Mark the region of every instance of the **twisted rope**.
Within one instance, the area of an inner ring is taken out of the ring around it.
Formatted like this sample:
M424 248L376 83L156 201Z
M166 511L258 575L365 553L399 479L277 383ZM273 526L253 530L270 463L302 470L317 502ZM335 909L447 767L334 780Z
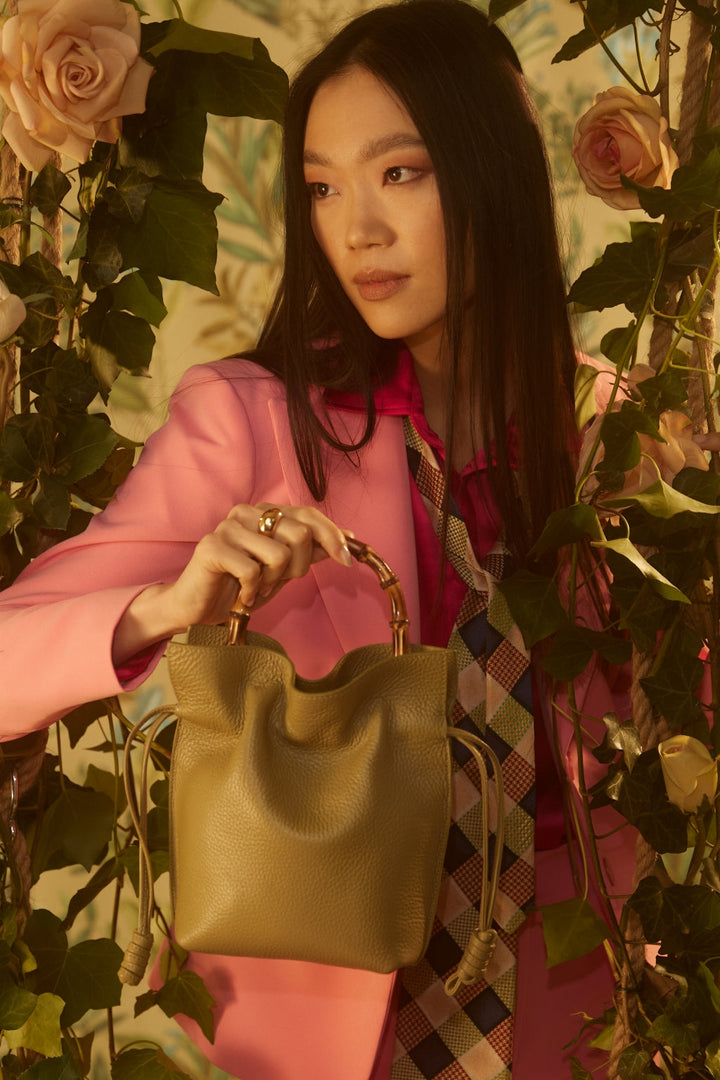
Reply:
M21 931L29 909L29 894L32 883L31 858L24 836L15 823L15 815L18 803L36 784L44 759L48 732L42 731L2 745L0 764L0 825L3 843L11 873L12 903L17 908L18 924Z

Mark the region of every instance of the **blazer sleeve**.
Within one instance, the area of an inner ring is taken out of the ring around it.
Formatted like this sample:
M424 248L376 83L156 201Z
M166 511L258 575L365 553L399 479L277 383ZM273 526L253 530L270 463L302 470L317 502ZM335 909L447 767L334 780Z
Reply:
M0 598L0 742L48 725L79 704L135 688L149 674L165 647L159 646L142 673L122 684L111 662L111 647L115 627L128 605L149 583L174 581L187 563L198 540L216 527L236 502L254 502L256 442L243 391L249 386L242 362L237 361L238 379L228 377L228 364L199 366L187 372L171 400L168 423L149 439L137 464L107 509L93 518L86 531L41 555Z

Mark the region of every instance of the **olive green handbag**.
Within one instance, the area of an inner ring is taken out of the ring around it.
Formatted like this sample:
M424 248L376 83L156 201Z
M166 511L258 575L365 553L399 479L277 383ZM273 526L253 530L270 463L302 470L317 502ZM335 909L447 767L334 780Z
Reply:
M501 773L492 751L473 734L447 726L456 686L454 655L447 649L408 645L405 606L397 578L377 554L357 540L348 541L355 558L373 568L390 599L393 643L364 646L345 655L327 676L315 681L300 678L282 647L270 637L246 631L247 613L231 612L228 627L193 627L187 644L171 643L167 655L177 705L153 712L136 726L125 748L125 780L141 848L140 922L121 969L122 981L137 982L144 971L152 940L149 931L153 902L146 832L148 762L154 733L173 712L179 720L173 748L170 781L171 884L175 939L186 949L211 953L300 960L386 972L417 963L427 947L438 897L450 820L451 785L450 734L471 749L488 786L482 751L490 757L496 777ZM492 912L503 842L499 837L490 868L487 834L482 843L487 880L479 921L458 986L480 975L493 949ZM147 726L139 800L135 796L130 756L133 741Z

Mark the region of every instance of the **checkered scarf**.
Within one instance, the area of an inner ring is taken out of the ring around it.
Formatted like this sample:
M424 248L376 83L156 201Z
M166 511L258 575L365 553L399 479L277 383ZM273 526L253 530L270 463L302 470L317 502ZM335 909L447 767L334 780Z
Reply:
M500 937L484 978L477 984L464 986L454 998L446 995L443 983L456 966L476 922L482 881L480 777L472 755L461 743L453 747L453 817L445 859L445 871L433 933L424 959L403 973L391 1080L511 1080L518 930L534 898L534 739L530 662L522 637L496 584L509 570L509 555L500 541L480 563L475 557L461 513L451 496L447 508L446 550L449 561L468 588L449 641L458 661L458 692L452 715L453 724L483 737L495 751L501 763L505 792L505 839L493 925ZM434 454L407 416L403 418L409 466L438 536L442 538L446 482ZM491 780L491 833L498 815L495 785Z

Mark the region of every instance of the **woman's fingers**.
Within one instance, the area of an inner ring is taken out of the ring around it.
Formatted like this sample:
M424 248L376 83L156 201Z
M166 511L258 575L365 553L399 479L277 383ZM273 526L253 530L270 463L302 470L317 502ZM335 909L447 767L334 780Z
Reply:
M234 507L213 533L198 544L198 556L207 569L228 574L240 582L240 601L248 606L273 595L283 583L306 574L311 564L329 556L347 567L353 563L343 532L321 512L311 507L274 507L265 503L256 505L242 504ZM259 531L262 523L266 532Z
M313 562L329 557L346 566L353 564L344 533L321 512L311 507L275 507L265 503L256 505L242 504L234 507L216 529L198 542L184 570L173 583L150 585L131 602L119 621L113 643L113 658L117 664L147 645L171 636L195 623L216 624L224 621L239 595L240 602L250 607L276 594L287 581L303 576ZM272 534L259 532L261 516L266 519L270 510L278 510L279 514L272 514L270 524Z

